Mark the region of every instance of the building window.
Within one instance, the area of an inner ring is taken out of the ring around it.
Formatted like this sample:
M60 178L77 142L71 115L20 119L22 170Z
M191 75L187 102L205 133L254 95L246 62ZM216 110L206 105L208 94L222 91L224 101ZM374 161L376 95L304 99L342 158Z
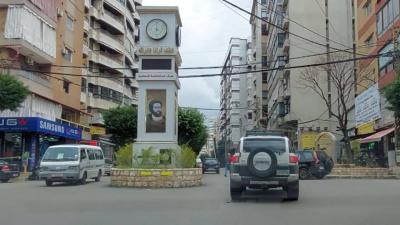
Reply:
M74 27L74 20L71 16L67 15L66 20L66 27L71 31L73 31Z
M365 42L365 47L370 48L373 46L373 34L371 34L367 39Z
M378 62L379 62L379 72L380 76L382 76L391 71L392 69L393 71L393 56L392 58L391 54L387 54L386 56L385 52L386 53L390 52L394 50L394 46L393 43L390 43L380 50L378 54L380 55ZM382 54L385 54L384 56L380 54Z
M64 59L70 62L72 62L72 50L71 50L68 48L63 48L62 50L62 54Z
M87 81L86 78L82 78L81 81L81 92L86 92Z
M71 82L65 79L63 81L63 88L65 93L69 93L70 83Z
M252 120L250 119L252 119L252 113L250 111L248 114L248 119Z
M261 31L262 31L262 35L268 35L268 33L267 24L262 24Z
M267 72L263 72L262 75L262 81L263 83L267 83L268 79L268 73Z
M366 16L370 15L372 11L371 0L368 0L365 4L363 8L364 14Z
M267 56L262 56L262 66L268 66Z
M261 0L261 4L266 5L267 4L267 0Z
M399 0L389 0L391 1L387 1L386 5L381 8L381 9L376 15L377 30L378 34L380 34L384 32L389 26L399 15L400 10L399 5Z
M268 18L268 14L266 10L262 10L261 13L262 20L263 19L267 19Z

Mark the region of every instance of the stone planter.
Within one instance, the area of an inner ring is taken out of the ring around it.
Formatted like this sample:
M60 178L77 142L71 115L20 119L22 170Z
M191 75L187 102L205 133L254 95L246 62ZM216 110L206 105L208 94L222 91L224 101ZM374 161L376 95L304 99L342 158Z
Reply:
M111 174L111 186L116 187L123 187L146 188L178 188L198 186L201 185L202 173L202 168L176 169L137 169L133 168L131 169L112 169Z

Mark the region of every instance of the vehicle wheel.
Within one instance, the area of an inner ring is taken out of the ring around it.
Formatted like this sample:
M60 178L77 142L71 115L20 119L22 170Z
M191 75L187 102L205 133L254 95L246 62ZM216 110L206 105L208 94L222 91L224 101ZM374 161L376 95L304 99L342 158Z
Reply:
M202 174L205 174L205 172L206 171L202 170Z
M81 186L82 185L85 185L86 183L87 176L87 172L84 172L83 176L80 181Z
M52 186L53 182L54 181L48 180L45 181L47 187L48 186Z
M309 173L308 169L304 168L300 168L299 171L299 178L303 180L306 179L310 178L309 177Z
M232 201L236 201L241 199L241 195L244 189L244 187L240 184L234 184L231 180L230 182L230 193L231 199Z
M220 170L219 169L215 171L217 172L215 173L220 174Z
M322 179L326 176L322 174L319 174L314 176L318 179Z
M1 183L6 183L10 180L8 179L3 179L2 178Z
M299 196L299 181L297 181L293 183L290 183L283 189L287 192L287 196L285 200L292 201L297 201Z
M101 179L101 170L99 170L98 173L97 177L93 180L95 180L95 182L99 182Z

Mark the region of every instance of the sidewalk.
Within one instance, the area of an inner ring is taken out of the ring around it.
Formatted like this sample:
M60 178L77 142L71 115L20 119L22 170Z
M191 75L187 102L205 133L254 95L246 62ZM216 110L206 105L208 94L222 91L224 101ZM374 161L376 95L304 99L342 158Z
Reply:
M325 177L328 179L400 179L400 168L376 168L358 167L354 165L340 165L340 164L335 166L330 174Z

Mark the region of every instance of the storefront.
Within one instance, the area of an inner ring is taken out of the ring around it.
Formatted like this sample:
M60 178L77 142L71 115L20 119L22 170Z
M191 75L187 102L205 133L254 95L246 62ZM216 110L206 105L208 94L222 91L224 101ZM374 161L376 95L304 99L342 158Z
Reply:
M6 118L0 118L0 159L19 164L22 170L24 166L24 162L27 162L28 170L32 171L39 160L43 155L46 149L50 146L58 144L72 143L76 143L82 139L82 129L41 118L37 117L8 117Z
M365 151L371 153L377 162L379 166L388 167L392 167L396 165L396 159L394 141L394 128L388 128L383 130L382 130L359 140L360 144L361 151Z

